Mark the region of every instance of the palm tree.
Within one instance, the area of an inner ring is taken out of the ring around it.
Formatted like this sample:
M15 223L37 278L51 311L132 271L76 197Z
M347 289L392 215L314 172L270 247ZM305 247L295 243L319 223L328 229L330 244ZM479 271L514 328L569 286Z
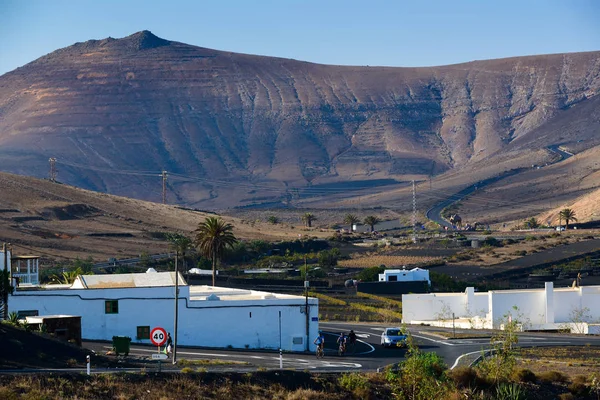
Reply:
M350 225L350 230L353 231L353 226L359 222L360 221L358 217L352 214L347 214L344 218L344 223Z
M307 212L301 217L302 219L305 223L308 228L311 228L312 224L312 222L316 220L317 218L311 213Z
M169 242L170 248L174 250L176 254L176 257L181 256L183 261L184 266L185 268L185 257L187 250L189 250L193 247L191 239L184 235L176 233L166 235ZM177 273L177 264L175 269Z
M566 209L561 210L559 214L560 217L565 220L565 225L566 225L565 229L568 229L569 222L572 221L577 221L577 219L575 216L575 211L569 208L564 208Z
M534 229L539 228L540 224L538 220L535 218L533 217L525 221L524 225L529 229Z
M59 275L53 274L50 279L52 283L61 284L71 284L75 281L78 276L83 274L82 268L78 267L68 271L64 271Z
M8 309L8 296L14 292L14 288L11 284L10 279L10 274L8 270L4 269L5 270L0 270L0 291L2 302L2 315L4 320L8 320L9 316Z
M230 224L225 222L220 218L214 217L208 217L205 221L199 224L197 229L195 230L196 234L194 242L195 245L202 255L212 260L212 281L214 287L216 280L216 268L217 262L222 256L226 247L231 247L238 242L232 231L234 227Z
M374 226L381 221L380 220L378 217L374 216L368 216L364 219L363 223L370 226L370 229L372 233L374 230Z

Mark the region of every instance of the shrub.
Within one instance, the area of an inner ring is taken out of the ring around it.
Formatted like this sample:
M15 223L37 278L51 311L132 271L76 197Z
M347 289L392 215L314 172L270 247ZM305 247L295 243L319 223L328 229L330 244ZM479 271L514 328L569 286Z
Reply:
M531 370L527 369L520 369L516 371L515 371L513 375L513 379L519 382L527 383L532 382L532 383L536 382L537 378L537 376Z
M458 367L448 372L449 379L452 379L458 388L473 388L481 386L481 381L477 373L473 368L469 367Z
M576 397L572 395L574 394L568 393L563 393L558 396L559 400L574 400L575 398Z
M196 371L193 368L189 367L185 367L181 369L181 372L185 374L188 374L193 373Z
M538 378L541 382L546 383L564 383L568 381L568 377L564 374L560 372L556 371L548 371L538 374Z
M526 393L520 385L513 383L501 383L496 389L496 393L495 400L519 400L523 399L524 400L527 398Z
M360 373L346 373L348 374L343 374L339 377L338 382L342 388L350 392L351 392L359 398L368 398L371 387L371 383L365 375Z
M590 388L585 384L581 382L572 382L574 383L570 384L568 388L570 392L571 393L577 397L582 397L587 396L590 392Z

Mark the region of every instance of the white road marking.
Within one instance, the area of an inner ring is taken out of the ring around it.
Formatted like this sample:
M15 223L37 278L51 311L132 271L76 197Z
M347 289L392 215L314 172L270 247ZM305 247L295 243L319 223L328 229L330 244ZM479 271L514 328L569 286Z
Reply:
M370 334L363 334L360 333L356 334L356 336L362 338L366 338L370 337Z
M431 341L432 342L449 346L454 346L454 344L443 341L437 340L424 336L419 335L411 334L414 338L415 337Z
M486 350L478 350L480 351L475 351L463 354L458 357L455 362L450 369L454 369L458 364L460 360L461 359L466 356L468 355L477 354L475 353L480 353L480 354Z

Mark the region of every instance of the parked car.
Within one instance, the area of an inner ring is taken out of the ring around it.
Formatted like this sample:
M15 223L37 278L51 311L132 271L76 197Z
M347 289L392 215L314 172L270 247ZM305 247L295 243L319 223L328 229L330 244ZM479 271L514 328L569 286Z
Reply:
M556 229L556 231L564 231L565 229L565 227L561 226L557 226Z
M407 337L402 331L402 329L396 327L394 328L386 328L381 336L381 346L386 347L406 347L407 343L406 344Z

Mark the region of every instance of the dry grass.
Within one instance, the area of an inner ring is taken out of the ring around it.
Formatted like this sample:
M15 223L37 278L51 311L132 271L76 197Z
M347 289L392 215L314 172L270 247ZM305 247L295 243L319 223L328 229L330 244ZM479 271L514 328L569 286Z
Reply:
M553 371L559 371L571 378L580 375L587 375L592 371L600 371L600 347L584 346L568 346L566 347L551 347L523 348L518 350L518 366L522 368L527 368L537 374Z
M155 239L154 233L177 232L192 236L193 232L206 217L215 215L200 211L99 193L29 177L0 173L0 185L2 192L0 199L0 237L10 238L15 254L36 254L48 259L60 260L91 257L96 261L106 261L109 257L124 258L137 257L144 252L152 254L168 252L168 242ZM331 232L316 229L308 230L302 227L299 220L294 224L270 224L265 222L222 216L224 220L234 226L234 233L239 239L288 240L298 239L298 234L320 237L330 236Z
M475 264L489 266L512 260L540 251L561 245L573 243L581 239L578 235L562 234L560 236L552 237L547 233L543 234L537 234L527 234L527 238L536 238L532 240L524 240L511 244L506 244L502 247L496 247L490 248L482 247L475 249L469 248L467 251L472 255L468 260L456 261L452 261L452 264L461 265L471 265ZM498 240L502 241L502 236L495 236Z

